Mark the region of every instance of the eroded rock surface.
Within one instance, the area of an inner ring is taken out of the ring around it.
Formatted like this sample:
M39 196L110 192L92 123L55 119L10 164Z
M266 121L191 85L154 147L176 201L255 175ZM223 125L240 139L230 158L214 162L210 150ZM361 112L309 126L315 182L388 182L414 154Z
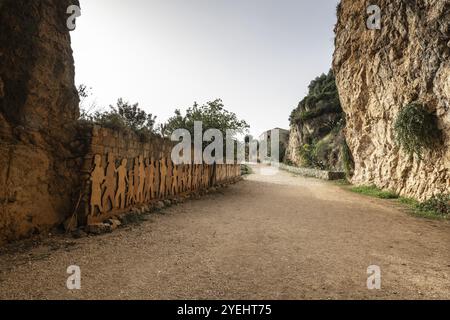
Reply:
M381 30L368 30L366 26L368 1L356 0L343 0L338 11L338 23L336 27L336 48L334 56L334 68L342 106L347 116L346 137L355 161L355 171L353 182L359 184L374 184L379 187L391 189L401 194L422 200L438 193L448 193L450 189L450 104L450 0L418 0L414 1L392 0L376 0L382 11ZM412 158L396 145L394 135L393 124L400 109L405 105L416 100L422 102L430 112L437 114L439 126L444 136L441 146L427 152L422 162L416 157Z
M74 64L70 42L70 36L66 24L67 16L66 11L68 6L79 2L64 0L5 0L0 2L0 209L0 242L44 230L62 221L73 210L72 201L77 184L76 167L81 164L76 155L78 151L70 148L76 138L75 122L78 116L78 96L74 83Z

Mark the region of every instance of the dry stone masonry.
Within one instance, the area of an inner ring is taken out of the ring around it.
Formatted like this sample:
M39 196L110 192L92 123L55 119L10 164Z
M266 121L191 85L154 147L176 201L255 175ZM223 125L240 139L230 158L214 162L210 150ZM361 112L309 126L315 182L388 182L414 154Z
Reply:
M120 132L95 126L88 138L91 142L83 167L84 190L78 219L80 223L91 225L130 211L134 209L140 209L149 206L157 206L158 201L184 197L218 185L235 182L241 177L241 169L239 164L217 164L213 165L201 164L190 164L174 165L171 159L171 154L173 145L170 141L157 137L147 142L142 142L139 137L132 133Z

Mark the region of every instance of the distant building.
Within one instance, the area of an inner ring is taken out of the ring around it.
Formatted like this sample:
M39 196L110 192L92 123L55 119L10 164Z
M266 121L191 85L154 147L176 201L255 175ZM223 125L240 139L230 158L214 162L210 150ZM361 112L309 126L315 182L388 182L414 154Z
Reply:
M267 141L268 155L270 158L271 154L271 146L272 134L274 134L278 133L279 135L279 151L280 157L279 162L283 161L288 143L289 141L289 137L290 131L285 129L280 128L276 128L263 132L259 137L259 142Z
M285 129L279 128L278 127L264 132L259 136L259 141L262 141L267 140L270 144L271 139L272 131L278 131L279 133L279 135L280 143L284 143L287 144L289 137L289 133L290 131Z

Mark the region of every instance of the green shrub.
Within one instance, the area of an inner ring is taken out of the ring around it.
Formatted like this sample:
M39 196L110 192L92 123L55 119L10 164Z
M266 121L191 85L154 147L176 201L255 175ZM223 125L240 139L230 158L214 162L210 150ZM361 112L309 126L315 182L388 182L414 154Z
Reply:
M311 167L314 165L315 161L314 155L313 150L314 152L314 146L309 144L304 144L298 150L300 158L302 159L302 164L307 167Z
M441 194L434 196L425 202L418 204L418 208L423 211L435 213L435 215L441 216L444 217L448 217L450 213L450 195L445 195Z
M129 103L120 98L115 106L110 106L110 111L98 111L91 113L84 110L82 112L79 120L80 124L94 124L117 131L130 131L139 136L142 142L148 142L156 135L156 131L154 127L156 119L152 114L140 109L138 103L132 104Z
M416 154L421 159L422 159L423 150L431 148L436 145L440 137L440 133L437 124L436 117L425 110L424 106L418 103L411 103L403 108L398 115L394 125L395 136L398 144L407 152L410 154Z
M341 157L345 173L348 179L350 177L353 175L354 165L354 161L349 147L345 139L343 139L341 145Z
M253 172L250 166L246 165L242 164L244 165L241 165L241 175L248 175L253 173Z
M421 217L429 218L433 219L440 218L448 219L450 216L450 195L445 195L441 194L433 197L426 201L421 203L414 199L403 197L399 198L399 201L403 204L407 205L411 209L411 213Z

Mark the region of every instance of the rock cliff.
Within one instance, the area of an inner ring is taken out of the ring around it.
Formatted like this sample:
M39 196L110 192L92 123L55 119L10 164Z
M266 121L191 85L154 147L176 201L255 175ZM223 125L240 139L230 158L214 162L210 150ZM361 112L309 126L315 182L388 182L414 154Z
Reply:
M344 115L341 107L333 73L331 71L327 74L323 74L310 82L308 94L291 113L290 119L291 127L286 155L287 162L298 166L341 171L344 167L341 157L341 152L342 146L345 141L342 133L342 129L345 124L344 119Z
M372 184L395 191L403 195L423 200L433 195L450 192L450 104L450 0L377 0L372 3L362 0L343 0L338 7L338 22L336 26L336 44L333 66L342 106L347 116L347 124L345 134L355 162L354 184ZM426 151L422 160L405 152L395 141L394 122L402 107L417 100L432 114L435 115L442 138L440 145ZM368 4L377 4L381 9L381 30L369 30L366 26Z
M66 11L68 6L79 2L64 0L2 0L0 4L0 24L2 30L0 34L0 242L28 235L34 232L43 231L60 222L73 210L73 199L78 179L73 168L81 165L81 159L77 158L79 151L79 145L76 141L75 123L79 113L78 106L78 96L74 83L74 64L70 42L70 36L66 24L67 16Z

